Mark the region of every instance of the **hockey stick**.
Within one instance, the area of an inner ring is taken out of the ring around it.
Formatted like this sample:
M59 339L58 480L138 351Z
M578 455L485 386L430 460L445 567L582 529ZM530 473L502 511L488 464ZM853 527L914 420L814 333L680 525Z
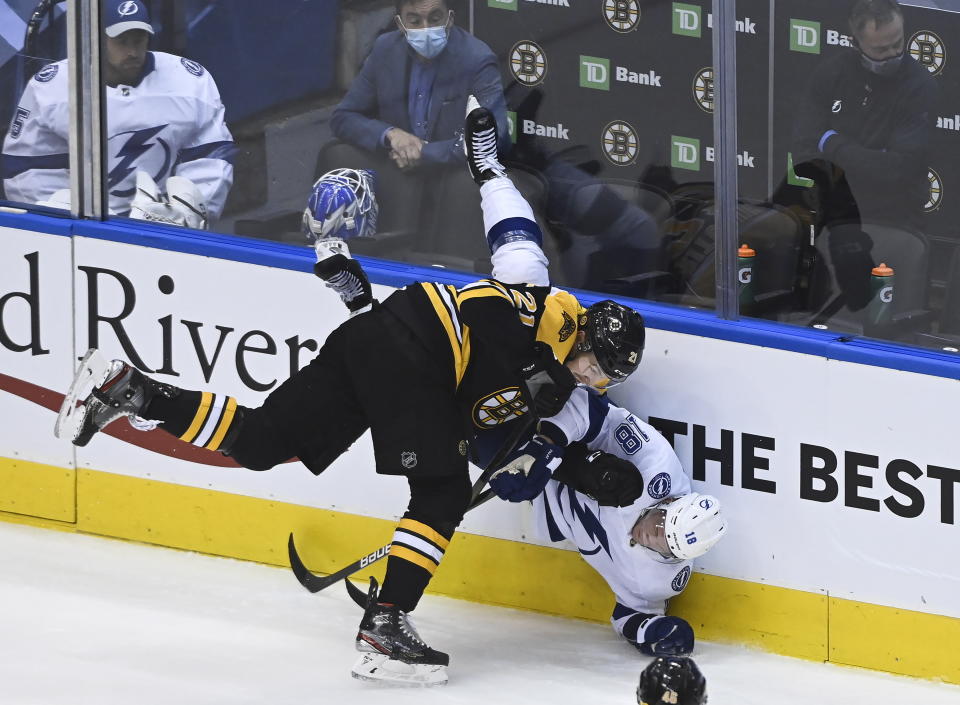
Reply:
M288 554L292 571L299 582L311 593L316 593L387 556L392 543L388 543L367 554L345 567L327 576L319 576L309 571L299 556L295 544L292 531L288 539ZM473 485L472 500L466 511L474 509L489 500L493 495L492 489L482 489L490 478L533 425L534 416L529 414L517 423L517 427L498 451Z

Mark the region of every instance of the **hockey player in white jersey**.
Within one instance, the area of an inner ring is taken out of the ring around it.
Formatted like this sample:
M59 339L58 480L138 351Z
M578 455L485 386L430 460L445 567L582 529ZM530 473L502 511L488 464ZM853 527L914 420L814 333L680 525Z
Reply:
M617 599L611 619L614 629L646 655L685 655L694 649L694 632L684 619L665 615L666 601L684 591L691 574L694 559L706 553L726 532L726 523L717 498L695 492L671 446L655 429L601 394L579 387L559 415L540 421L537 437L515 453L490 483L497 495L512 502L532 499L539 536L552 542L571 540L583 557L606 581ZM544 459L555 466L550 473L543 473Z
M154 33L145 3L140 0L108 0L104 4L105 53L102 68L106 99L105 173L110 213L198 227L220 216L233 180L234 141L224 121L224 107L214 80L206 69L196 62L166 53L146 51L150 35ZM14 113L3 147L2 170L7 200L69 208L69 143L70 124L67 60L47 64L29 82ZM139 208L131 213L131 202L137 193L138 178L142 187ZM168 177L180 177L169 184Z

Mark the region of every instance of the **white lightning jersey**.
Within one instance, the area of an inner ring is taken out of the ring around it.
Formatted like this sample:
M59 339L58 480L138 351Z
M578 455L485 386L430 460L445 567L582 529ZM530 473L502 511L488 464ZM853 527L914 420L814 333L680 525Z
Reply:
M656 504L665 498L691 493L691 485L674 450L658 431L626 410L613 404L605 397L578 386L563 410L547 421L562 431L570 443L581 439L591 450L604 451L631 462L643 476L644 492L631 506L619 508L598 505L597 501L554 480L549 481L544 491L534 501L537 528L542 538L553 541L571 540L585 560L602 575L615 594L617 602L611 621L615 629L631 641L638 640L637 630L641 619L630 619L639 613L646 615L664 615L666 600L680 593L689 581L693 561L667 562L648 549L630 545L630 532L643 508Z
M136 86L122 85L105 87L107 124L106 173L110 212L126 215L133 195L136 169L145 170L162 189L167 177L174 174L191 179L200 190L211 218L219 217L233 179L232 162L235 146L224 120L224 108L212 76L198 63L166 53L148 51L142 79ZM30 204L46 201L56 191L69 188L68 140L70 128L67 61L63 60L43 67L29 82L14 113L3 147L2 167L6 199Z

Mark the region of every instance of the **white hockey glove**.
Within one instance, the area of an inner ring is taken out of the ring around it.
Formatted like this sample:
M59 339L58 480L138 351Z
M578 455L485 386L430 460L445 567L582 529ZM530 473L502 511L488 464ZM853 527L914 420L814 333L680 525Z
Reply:
M170 176L165 183L168 204L183 218L185 226L195 229L206 229L208 222L208 213L202 196L196 184L186 177L178 176Z
M184 177L170 176L165 183L168 195L161 194L154 180L145 171L139 170L136 173L136 190L131 205L130 218L164 223L197 229L205 229L207 224L207 212L195 183Z

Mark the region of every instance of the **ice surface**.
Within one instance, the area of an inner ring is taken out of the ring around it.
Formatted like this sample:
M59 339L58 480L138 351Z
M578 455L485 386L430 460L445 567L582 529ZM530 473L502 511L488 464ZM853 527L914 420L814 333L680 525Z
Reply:
M188 705L375 704L576 704L635 703L636 682L646 659L616 637L607 625L556 618L427 595L413 616L421 635L431 646L451 653L450 684L432 689L386 687L354 680L348 673L357 656L352 644L361 613L339 585L313 596L302 589L288 570L113 540L0 522L0 703L7 705ZM711 705L848 705L852 702L959 705L960 687L792 659L736 647L699 642L695 658L707 677Z

